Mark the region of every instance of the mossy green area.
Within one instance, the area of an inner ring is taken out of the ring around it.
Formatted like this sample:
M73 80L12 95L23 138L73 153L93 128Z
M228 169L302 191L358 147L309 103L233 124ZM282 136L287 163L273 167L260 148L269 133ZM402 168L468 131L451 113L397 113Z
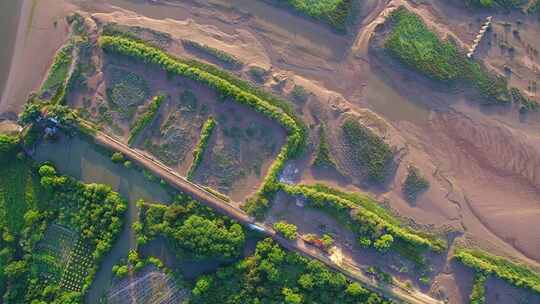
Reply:
M116 110L126 118L131 119L136 111L138 106L142 105L149 97L149 87L146 80L141 75L113 66L108 69L109 79L109 85L107 89L107 97L112 109Z
M175 201L170 205L152 204L141 201L137 203L140 209L139 220L134 226L136 232L138 236L137 241L140 246L159 236L166 238L168 246L176 253L179 258L198 259L207 259L230 260L240 256L246 238L244 230L239 224L227 217L219 215L209 208L203 205L186 195L176 195Z
M347 146L347 154L353 163L365 171L368 181L376 183L383 183L387 178L390 172L390 167L393 160L393 153L390 146L386 143L378 136L354 119L350 118L342 124L342 130L345 142Z
M353 0L276 0L278 3L287 5L304 14L327 23L337 30L341 31L345 31L348 18L352 12L353 8Z
M5 303L82 303L83 297L90 285L100 262L106 252L110 249L115 238L122 226L122 216L127 206L122 199L107 186L94 184L83 184L69 177L57 174L55 169L50 165L37 166L17 147L6 153L2 153L0 160L0 229L2 233L0 256L0 289Z
M511 101L507 82L505 78L491 75L487 70L478 63L468 58L459 50L455 44L449 41L441 41L434 32L430 31L420 17L402 7L391 13L390 20L392 27L391 31L383 45L388 53L408 67L413 69L426 76L439 81L464 85L469 83L480 92L484 104L505 104Z
M306 258L296 253L286 251L270 239L265 239L257 244L255 254L227 267L222 268L215 273L203 276L198 279L192 291L191 303L195 304L204 303L222 303L226 304L239 303L322 303L328 304L363 303L377 304L392 303L379 295L364 288L358 283L349 281L343 274L333 272L320 262Z
M46 78L41 87L40 92L41 94L46 93L51 97L55 95L57 90L62 88L64 86L66 79L68 75L69 69L73 59L72 52L75 45L68 43L59 50L55 56L53 63Z
M535 0L529 7L527 11L528 11L529 14L540 14L540 0Z
M440 252L445 251L446 245L444 241L427 233L407 227L389 213L371 198L355 193L348 193L333 189L323 185L317 185L313 186L303 185L292 186L288 185L282 185L282 189L288 194L305 198L308 202L307 206L320 210L328 214L350 229L357 235L359 244L364 247L372 247L381 251L394 250L405 257L410 259L419 266L425 266L425 261L422 254L429 250Z
M324 125L321 125L319 129L319 144L316 151L316 156L313 162L313 166L321 168L336 168L336 164L332 156L331 157L331 152L329 144L327 139L325 130Z
M461 249L462 248L456 250L454 257L456 259L468 267L472 268L476 271L488 275L493 275L517 287L529 289L538 294L540 294L540 274L523 265L516 264L506 259L479 250Z
M473 287L469 298L469 303L472 304L484 304L486 301L485 294L486 296L486 290L485 286L487 278L486 274L480 273L475 273L475 278L473 283Z

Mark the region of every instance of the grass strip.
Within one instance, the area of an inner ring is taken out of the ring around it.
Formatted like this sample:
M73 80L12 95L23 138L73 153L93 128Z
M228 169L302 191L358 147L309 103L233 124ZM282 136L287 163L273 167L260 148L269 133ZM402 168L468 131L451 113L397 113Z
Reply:
M209 117L205 122L202 127L200 139L193 153L193 161L189 171L187 175L187 180L192 180L194 174L196 170L202 162L202 156L208 145L211 136L214 129L216 125L216 121L213 117Z
M128 144L130 145L134 142L137 137L145 128L148 125L153 121L156 116L161 105L165 98L162 94L153 98L150 104L146 110L135 122L131 129L128 140Z

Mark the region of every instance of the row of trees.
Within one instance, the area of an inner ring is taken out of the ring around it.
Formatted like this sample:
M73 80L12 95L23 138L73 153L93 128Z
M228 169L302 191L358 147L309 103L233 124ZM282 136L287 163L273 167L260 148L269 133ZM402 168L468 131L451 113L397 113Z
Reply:
M485 275L494 275L517 287L527 288L540 295L540 275L527 267L522 265L512 263L512 262L501 257L491 255L486 252L476 250L472 250L460 248L455 253L453 258L476 271Z
M291 195L304 197L309 200L309 206L314 208L321 209L349 227L358 235L360 244L366 247L373 247L381 251L385 251L391 248L395 242L400 242L411 248L414 251L421 252L428 249L438 252L442 252L445 248L445 243L438 239L427 237L423 234L401 226L394 220L387 220L387 216L381 216L372 210L370 210L350 200L329 191L325 192L325 188L318 188L310 186L300 185L295 186L283 185L283 190Z

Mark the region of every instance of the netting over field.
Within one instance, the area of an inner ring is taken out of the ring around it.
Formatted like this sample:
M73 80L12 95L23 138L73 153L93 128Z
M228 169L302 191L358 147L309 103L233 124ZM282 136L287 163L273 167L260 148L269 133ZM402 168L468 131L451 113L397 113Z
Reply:
M158 270L154 267L149 267L137 273L135 277L129 277L114 284L108 295L108 304L178 304L183 299L187 297L187 292L177 287L173 278L166 274Z

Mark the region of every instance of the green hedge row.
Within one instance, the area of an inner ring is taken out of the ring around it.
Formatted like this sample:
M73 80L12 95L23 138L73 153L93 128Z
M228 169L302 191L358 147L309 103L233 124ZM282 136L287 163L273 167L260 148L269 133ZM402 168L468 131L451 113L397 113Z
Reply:
M481 273L475 273L475 278L473 283L473 287L469 298L469 303L472 304L484 304L486 301L485 294L486 296L485 282L486 284L487 277L485 274Z
M510 97L507 82L503 77L493 76L478 63L467 58L452 42L440 40L434 32L430 31L420 17L402 7L392 13L390 20L392 24L392 30L385 42L384 46L391 56L396 58L405 65L416 70L426 76L441 81L469 83L479 91L484 98L484 103L497 104L502 104L510 102Z
M347 223L350 228L359 235L361 239L370 239L370 245L375 242L382 236L388 234L397 239L419 250L428 249L438 252L444 251L446 247L443 241L438 239L430 238L409 229L400 226L398 220L387 220L388 215L381 216L365 207L352 201L337 195L329 191L324 191L325 188L301 185L294 186L288 185L282 185L282 189L288 194L296 196L301 196L309 200L310 206L316 208L324 210L333 216L337 218L340 222Z
M539 294L540 294L540 274L533 271L525 266L521 265L515 264L501 257L495 256L478 250L458 249L453 257L465 265L487 275L494 275L517 287L527 288Z
M152 122L158 112L160 106L165 99L166 96L160 95L155 97L154 97L150 104L144 113L136 120L131 129L128 140L128 144L132 144L140 133L143 131L146 126Z
M99 43L105 51L132 57L144 61L145 63L158 65L170 74L182 76L200 82L217 91L223 99L229 98L241 104L246 105L280 124L288 133L286 144L282 148L276 159L270 168L256 196L247 203L244 208L251 214L262 214L268 205L268 200L279 188L278 175L287 159L298 155L303 151L306 141L306 127L294 113L290 105L266 92L255 88L248 83L231 74L210 65L204 64L194 60L184 60L173 57L161 50L138 41L116 36L102 36Z
M213 117L209 117L203 125L200 136L200 139L198 144L193 152L193 156L194 156L192 164L189 171L187 175L187 180L191 180L196 170L202 161L202 156L209 142L211 136L216 124L216 122Z

